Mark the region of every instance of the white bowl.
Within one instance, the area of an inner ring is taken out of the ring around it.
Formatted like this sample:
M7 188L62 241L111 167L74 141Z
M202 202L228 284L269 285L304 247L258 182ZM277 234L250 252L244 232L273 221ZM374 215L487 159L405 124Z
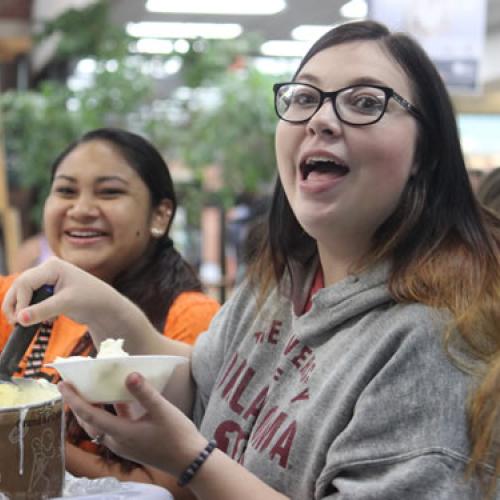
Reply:
M109 403L130 401L134 399L125 386L125 379L131 372L137 372L143 375L157 390L162 391L166 385L175 367L180 364L187 362L187 358L179 356L154 355L93 358L72 357L61 359L45 365L56 369L64 380L71 383L80 393L87 400L94 403Z

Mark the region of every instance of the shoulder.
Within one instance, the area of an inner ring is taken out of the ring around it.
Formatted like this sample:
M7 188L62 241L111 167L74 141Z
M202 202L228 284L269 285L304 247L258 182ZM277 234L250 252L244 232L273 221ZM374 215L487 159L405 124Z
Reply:
M208 313L217 312L220 308L220 304L213 298L201 292L190 291L188 292L184 292L178 295L172 304L169 311L169 315L177 315L182 314L188 311L192 311L194 307L198 312L205 311Z
M209 324L220 308L219 303L214 299L200 292L183 292L175 299L168 312L164 330L164 335L174 339L193 344L199 334L208 329Z
M6 275L0 276L0 297L3 299L4 296L9 289L12 285L12 284L19 275L18 273L14 273L16 274Z
M445 335L453 326L451 314L444 310L437 309L421 304L395 304L369 315L366 319L367 336L364 337L372 356L381 362L382 372L389 376L398 377L398 372L403 369L409 376L411 371L424 383L434 384L430 373L441 373L444 377L443 384L447 385L445 380L465 383L468 379L451 359L445 344ZM427 374L422 377L422 370L426 370Z
M11 332L13 327L7 320L6 316L0 311L0 351L2 350ZM14 275L0 276L0 304L2 303L5 296L10 287L17 276L17 274Z

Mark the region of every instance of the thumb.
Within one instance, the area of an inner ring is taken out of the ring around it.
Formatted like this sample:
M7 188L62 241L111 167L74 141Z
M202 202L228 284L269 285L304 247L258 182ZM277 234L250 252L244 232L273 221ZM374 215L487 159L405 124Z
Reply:
M35 324L54 318L58 314L62 312L60 307L58 305L59 299L53 296L37 304L27 306L18 310L15 316L16 322L24 326Z
M135 372L128 375L126 382L126 387L137 401L143 407L153 420L160 419L162 418L165 412L166 400L141 374Z

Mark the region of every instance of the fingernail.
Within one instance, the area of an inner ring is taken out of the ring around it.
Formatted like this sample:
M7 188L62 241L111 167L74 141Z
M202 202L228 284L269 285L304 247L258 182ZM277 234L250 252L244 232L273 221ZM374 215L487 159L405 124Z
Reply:
M129 377L129 383L134 386L137 387L141 384L142 378L140 374L135 372L133 373L131 373Z

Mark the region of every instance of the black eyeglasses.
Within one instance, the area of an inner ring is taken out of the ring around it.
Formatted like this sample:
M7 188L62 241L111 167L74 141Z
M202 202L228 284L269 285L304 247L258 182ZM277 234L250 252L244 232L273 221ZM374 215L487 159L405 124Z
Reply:
M291 82L274 84L273 89L275 96L274 104L276 112L279 118L285 121L296 124L308 122L321 107L326 98L330 98L335 113L339 120L347 124L357 126L371 125L379 121L386 111L389 99L392 98L407 111L420 120L424 121L423 115L408 101L398 94L390 87L362 84L345 87L333 92L325 92L310 84Z

